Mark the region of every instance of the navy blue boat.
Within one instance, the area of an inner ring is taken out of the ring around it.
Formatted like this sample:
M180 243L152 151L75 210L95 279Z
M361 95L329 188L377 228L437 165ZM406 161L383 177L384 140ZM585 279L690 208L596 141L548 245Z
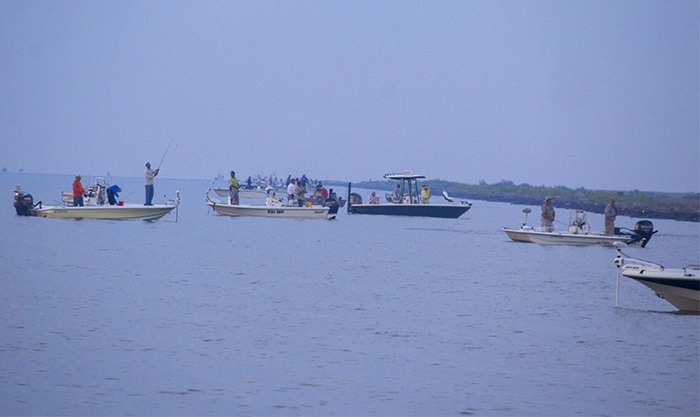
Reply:
M348 183L348 191L347 210L349 214L363 214L384 215L446 218L457 219L471 208L472 204L464 201L459 204L423 204L420 200L420 188L417 179L425 179L423 175L416 175L409 171L401 174L385 174L383 178L399 181L398 185L399 193L398 197L392 193L386 193L386 203L374 203L364 204L361 195L352 192L352 184ZM448 199L447 194L442 194Z

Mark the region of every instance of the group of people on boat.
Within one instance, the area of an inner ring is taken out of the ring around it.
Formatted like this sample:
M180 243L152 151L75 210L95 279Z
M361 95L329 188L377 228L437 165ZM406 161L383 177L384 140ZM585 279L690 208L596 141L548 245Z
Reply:
M101 190L94 190L90 189L86 191L83 186L81 181L82 177L81 174L77 174L72 184L72 193L73 201L72 205L75 207L79 207L84 206L84 197L89 196L95 196L90 193L99 192ZM116 198L118 198L120 194L117 194L123 190L116 184L105 188L107 199L107 203L111 205L118 205ZM98 194L97 198L98 204L105 204Z
M310 183L304 174L301 178L291 178L289 183L287 186L287 202L289 206L297 205L299 207L305 206L307 190L306 186ZM324 201L331 196L328 190L320 181L318 181L309 197L313 199Z
M556 213L552 203L553 199L551 196L546 196L544 202L541 207L541 227L545 228L546 231L554 231L554 224ZM615 235L615 221L618 214L618 211L615 200L611 198L604 210L605 223L605 235ZM577 225L575 225L583 228L584 224Z
M106 201L101 197L99 188L104 184L97 184L86 190L81 182L82 178L82 174L76 174L75 178L72 184L72 205L76 207L85 206L84 196L97 197L97 204L121 205L117 200L122 189L116 184L108 186L104 185L106 196ZM146 169L144 173L145 187L145 206L153 206L152 202L154 195L154 178L159 174L159 168L155 170L152 169L149 161L145 165ZM92 187L99 187L93 191ZM98 193L94 196L92 193Z
M287 206L295 206L302 207L306 204L307 196L307 187L310 183L305 174L298 178L293 178L290 176L286 187L287 201ZM235 171L231 171L228 182L229 188L229 205L240 205L239 191L241 188L240 182L236 176ZM321 200L322 202L329 198L333 198L332 193L332 188L330 192L320 181L317 181L313 191L309 196L309 198ZM269 187L267 192L266 205L273 207L282 206L282 201L277 198L277 194L274 187ZM246 189L252 189L252 179L250 175L246 181Z
M396 187L391 194L387 194L387 199L389 203L406 204L411 204L415 203L414 195L413 194L405 196L400 184L397 184ZM431 196L430 189L427 184L423 184L419 194L419 200L420 204L429 204ZM372 191L369 196L368 201L369 204L380 204L380 199L376 191Z

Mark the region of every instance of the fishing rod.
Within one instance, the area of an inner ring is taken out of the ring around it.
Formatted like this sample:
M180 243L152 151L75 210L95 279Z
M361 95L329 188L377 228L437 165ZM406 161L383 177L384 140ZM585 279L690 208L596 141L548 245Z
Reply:
M126 200L130 198L131 196L135 194L135 190L134 192L132 192L122 198L122 200Z
M172 138L169 143L161 160L158 166L157 171L159 171L160 167L161 167L164 160L174 139L175 138Z

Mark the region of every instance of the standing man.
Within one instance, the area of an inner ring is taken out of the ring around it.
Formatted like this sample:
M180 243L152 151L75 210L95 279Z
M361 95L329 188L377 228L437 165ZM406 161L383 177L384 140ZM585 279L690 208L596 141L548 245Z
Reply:
M229 195L229 204L234 205L239 205L239 193L240 185L238 180L235 176L235 172L231 170L229 181L228 179L230 197Z
M146 162L146 170L144 175L145 177L145 181L146 201L144 205L149 206L153 206L152 201L154 194L154 183L153 181L154 177L158 175L160 169L152 170L150 162Z
M393 192L393 199L395 203L402 203L403 193L400 187L400 184L397 184L396 187Z
M541 226L547 228L547 231L552 231L554 227L553 223L555 219L555 211L552 205L552 197L547 196L544 203L541 208Z
M294 192L294 191L296 187L296 179L292 178L289 182L287 186L287 201L289 206L293 206L295 201Z
M301 180L297 180L296 185L294 191L295 199L296 197L298 207L303 207L305 202L305 195L307 190L306 189L303 185Z
M73 191L73 206L84 206L83 196L84 194L84 189L81 182L81 175L77 174L74 181L72 185Z
M616 208L616 204L614 199L610 199L609 204L605 207L604 211L605 219L605 235L614 235L615 231L614 223L619 210Z
M427 185L423 184L420 194L420 198L421 204L429 204L430 196L430 190Z

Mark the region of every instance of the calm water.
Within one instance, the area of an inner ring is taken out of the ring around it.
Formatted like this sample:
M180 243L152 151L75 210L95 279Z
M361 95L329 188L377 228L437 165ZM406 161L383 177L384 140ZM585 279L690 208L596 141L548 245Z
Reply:
M211 182L156 179L156 202L180 190L182 201L177 224L172 214L159 222L66 220L16 217L11 194L18 183L38 200L55 201L73 178L59 175L0 174L0 225L0 414L5 415L445 415L697 416L700 411L700 317L674 314L675 309L644 286L625 278L621 282L619 307L615 307L615 250L601 247L553 247L511 242L499 228L521 224L523 206L475 201L472 210L459 220L380 217L340 214L336 221L228 218L211 214L203 201ZM699 224L652 219L659 232L645 249L629 248L628 253L673 267L700 262L700 228ZM126 202L140 202L144 193L140 178L107 179L122 186ZM589 214L589 222L601 230L602 216ZM630 227L638 220L621 217L617 224ZM566 221L569 212L559 208L557 217Z

